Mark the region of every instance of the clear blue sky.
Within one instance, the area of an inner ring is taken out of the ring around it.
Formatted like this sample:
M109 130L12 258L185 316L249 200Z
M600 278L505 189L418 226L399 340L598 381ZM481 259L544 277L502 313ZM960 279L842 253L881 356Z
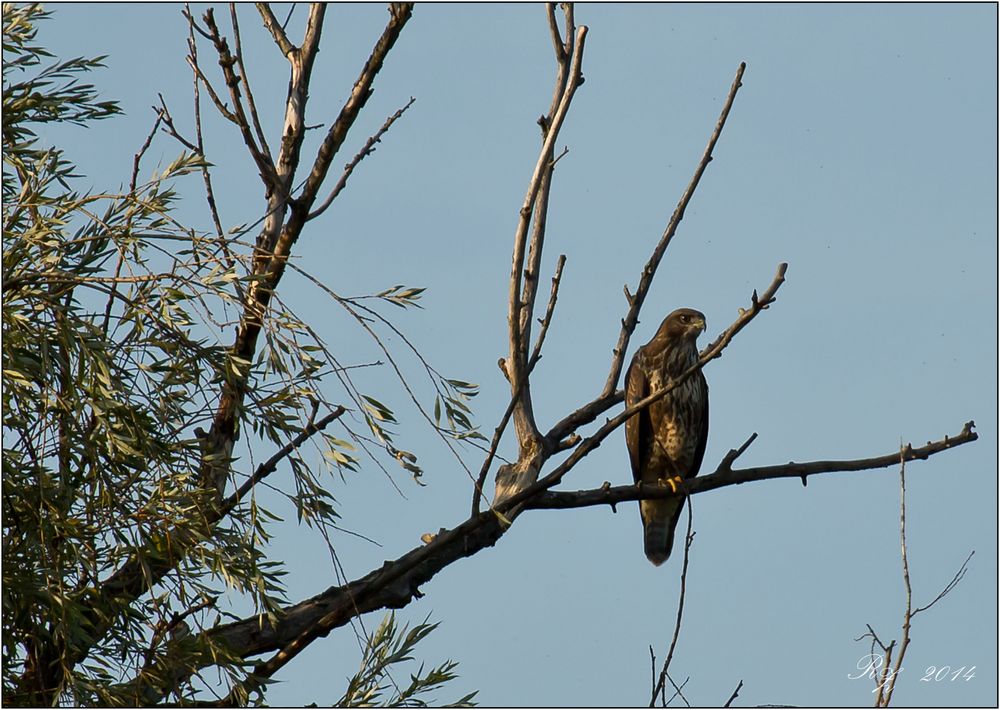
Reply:
M968 576L948 598L918 618L895 700L901 705L997 705L997 5L579 5L576 20L590 27L581 86L559 143L571 149L556 169L544 270L550 274L559 253L568 256L557 313L534 382L535 409L542 427L594 396L603 382L625 304L621 285L633 285L698 160L740 60L748 63L744 84L709 169L659 272L632 348L648 340L664 313L683 305L704 311L713 338L785 260L790 268L778 301L705 370L713 400L705 470L756 431L743 465L876 455L957 432L974 418L981 440L907 468L910 565L916 603L931 600L975 548ZM399 324L444 374L482 384L476 420L491 433L509 394L495 361L506 352L505 304L513 228L537 149L536 118L548 108L554 68L541 6L417 6L336 166L342 165L391 112L415 95L417 102L358 170L345 193L297 244L301 265L342 294L368 293L399 283L427 287L423 311L394 313ZM898 537L899 473L887 470L729 488L698 496L685 623L672 669L693 704L721 705L742 678L739 704L871 705L871 684L848 678L869 646L855 641L869 623L886 639L899 639L903 600ZM605 509L526 513L497 547L447 568L399 618L416 623L429 614L442 625L419 649L429 664L453 657L462 676L440 699L477 689L486 705L634 705L649 699L649 644L663 657L675 615L680 555L657 569L644 560L637 507L623 504L616 515ZM59 56L110 54L95 82L128 116L73 135L72 153L96 187L127 181L132 155L148 131L159 91L182 126L190 126L190 72L184 61L186 30L177 5L58 5L40 37ZM405 501L374 467L330 482L346 527L378 539L381 549L347 535L334 541L348 575L355 578L418 545L420 534L459 523L468 512L471 482L419 420L387 369L364 371L360 383L402 415L399 445L420 455L427 486L419 489L399 470ZM308 123L329 123L387 18L384 6L331 6L310 98ZM269 703L333 702L361 656L352 632L322 640L279 675ZM255 221L262 211L260 183L233 129L215 120L206 134L225 226ZM287 83L286 65L248 7L240 8L251 77L274 146ZM274 554L288 563L291 598L315 595L336 581L323 544L288 511ZM313 286L289 273L282 294L350 362L374 361L379 354ZM623 437L617 434L574 470L564 488L631 481ZM929 666L977 667L972 680L921 682ZM182 215L209 226L192 179ZM178 150L162 140L151 155L166 164Z

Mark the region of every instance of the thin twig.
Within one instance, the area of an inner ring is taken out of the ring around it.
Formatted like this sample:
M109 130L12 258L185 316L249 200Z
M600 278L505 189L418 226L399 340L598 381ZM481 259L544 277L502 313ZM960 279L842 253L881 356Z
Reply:
M229 3L231 22L233 29L237 64L239 68L247 98L248 107L252 123L257 137L258 145L269 163L273 165L273 159L265 136L260 121L248 74L245 66L242 49L241 36L238 21L236 3Z
M686 501L687 515L687 529L685 540L684 554L681 573L679 599L673 635L660 673L658 682L653 690L648 707L654 707L657 694L662 691L679 637L682 622L686 591L686 584L689 562L689 555L694 536L692 529L693 525L693 516L691 499L689 496Z
M279 463L287 457L316 433L326 428L329 424L338 419L346 412L346 408L340 406L317 421L310 421L301 432L266 461L261 463L250 477L232 494L224 501L218 514L220 518L228 514L257 484L276 470Z
M902 638L893 670L884 681L888 684L881 686L879 695L882 696L883 707L887 707L891 704L891 700L904 657L910 642L910 632L912 616L912 589L909 572L906 537L906 494L905 473L906 453L905 448L901 444L899 454L900 474L900 536L902 568L905 596L905 605L902 629ZM888 671L890 661L887 655L884 666L884 672ZM884 696L881 688L885 689Z
M566 259L566 255L560 255L552 281L550 295L544 316L539 322L540 326L538 337L528 362L528 367L529 373L541 357L541 351L551 320L558 297L558 291L561 280L562 273Z
M226 40L222 35L214 18L214 10L210 8L202 15L218 57L218 62L220 66L233 103L232 120L239 129L244 142L256 165L266 188L283 196L287 190L277 173L273 162L268 152L258 145L244 108L240 84L247 84L245 76L238 75L233 68L237 63L237 59L232 55Z
M673 680L672 676L668 672L667 679L674 690L674 691L671 697L662 701L662 706L665 707L677 697L680 697L685 704L685 706L690 708L691 704L684 694L683 689L687 685L690 680L690 675L679 685ZM661 691L661 699L665 697L665 687L662 693Z
M731 705L735 700L738 697L739 693L743 686L743 680L741 679L733 692L729 698L726 702L723 707L727 708L731 707Z
M330 206L347 184L349 178L359 163L367 156L375 151L375 147L397 119L399 119L415 101L415 97L411 97L405 105L390 116L386 120L378 131L368 139L363 147L346 166L340 178L326 199L314 210L308 215L307 221L317 218Z
M967 567L975 553L975 550L972 550L952 579L932 601L924 606L914 609L911 617L921 612L929 609L951 592L964 577L968 570Z

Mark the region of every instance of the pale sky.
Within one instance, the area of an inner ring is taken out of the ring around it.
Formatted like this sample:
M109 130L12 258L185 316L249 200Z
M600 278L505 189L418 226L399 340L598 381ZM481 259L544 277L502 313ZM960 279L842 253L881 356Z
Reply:
M997 704L997 5L578 5L577 22L589 26L584 74L558 145L570 147L555 173L542 290L560 253L568 255L559 303L533 387L536 414L543 429L599 392L626 305L621 286L634 286L705 146L740 61L749 66L714 159L658 272L631 349L647 341L666 312L687 305L707 314L709 343L769 283L779 262L790 263L778 300L704 370L711 389L711 424L704 471L757 431L742 466L878 455L957 433L975 419L980 441L907 466L910 570L917 604L932 600L974 548L968 575L951 595L917 619L895 698L898 705L949 706ZM418 100L356 172L343 196L297 243L298 264L338 292L353 296L400 284L427 287L422 311L387 311L442 374L481 384L475 420L491 435L510 394L495 362L506 353L506 300L513 229L538 149L536 118L548 109L554 72L545 14L539 5L417 5L335 167L344 164L392 112L413 96ZM884 639L899 639L904 598L898 540L899 471L886 470L741 485L697 496L684 626L671 670L693 705L720 705L743 679L738 705L871 705L871 682L851 679L870 646L856 640L870 623ZM453 564L424 587L425 598L396 613L403 622L442 622L418 650L428 665L457 659L460 678L436 696L445 701L477 688L483 705L645 705L650 691L649 644L662 659L673 627L681 557L655 569L644 557L637 505L527 513L495 548ZM180 5L57 5L39 40L60 57L108 54L107 67L91 76L106 98L120 99L127 116L69 134L69 152L95 187L127 183L132 155L148 131L159 92L181 124L191 126L191 84ZM401 469L392 472L405 500L374 466L328 481L346 527L378 540L381 548L347 535L333 541L349 577L359 577L417 545L421 534L460 523L468 513L471 485L465 473L419 418L387 367L359 372L359 384L399 414L398 442L419 456L426 486L419 489ZM327 123L336 115L387 16L382 5L331 6L310 96L308 124ZM355 635L343 628L283 669L266 699L272 704L333 703L361 658ZM259 180L233 128L214 120L205 133L225 227L253 221L263 212ZM285 506L273 556L287 561L289 596L295 602L337 583L323 542ZM284 299L316 327L347 363L376 360L378 352L316 288L290 272L281 286ZM240 19L255 93L274 146L287 84L286 64L247 6ZM566 490L632 482L622 434L614 434L562 483ZM182 217L207 229L207 212L194 178L183 185ZM944 666L976 670L972 679L924 680ZM162 139L149 156L166 164L180 148ZM305 13L300 6L289 29L298 38ZM508 434L499 454L514 456L514 439ZM201 46L205 65L217 71L209 46ZM471 449L464 458L477 471L482 459Z

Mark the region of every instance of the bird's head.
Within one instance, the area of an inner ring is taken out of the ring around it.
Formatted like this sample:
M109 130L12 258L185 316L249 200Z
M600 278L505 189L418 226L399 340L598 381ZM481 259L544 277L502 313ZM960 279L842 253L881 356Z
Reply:
M696 341L698 336L706 330L706 320L704 314L696 310L688 308L682 308L674 311L667 316L662 323L656 337L663 337L672 340L678 339L688 341L692 344Z

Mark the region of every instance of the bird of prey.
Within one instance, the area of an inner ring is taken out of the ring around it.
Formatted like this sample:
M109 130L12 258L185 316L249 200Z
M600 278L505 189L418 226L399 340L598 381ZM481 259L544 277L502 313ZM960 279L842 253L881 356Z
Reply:
M697 475L703 459L708 433L708 385L700 369L669 393L628 419L624 428L635 483L669 485L676 490L677 479L688 479ZM696 310L683 308L674 311L664 319L653 339L637 351L626 374L625 403L629 407L674 382L698 360L697 337L707 328L704 315ZM683 507L683 498L672 498L639 501L644 530L645 555L655 565L663 564L671 554L675 529Z

